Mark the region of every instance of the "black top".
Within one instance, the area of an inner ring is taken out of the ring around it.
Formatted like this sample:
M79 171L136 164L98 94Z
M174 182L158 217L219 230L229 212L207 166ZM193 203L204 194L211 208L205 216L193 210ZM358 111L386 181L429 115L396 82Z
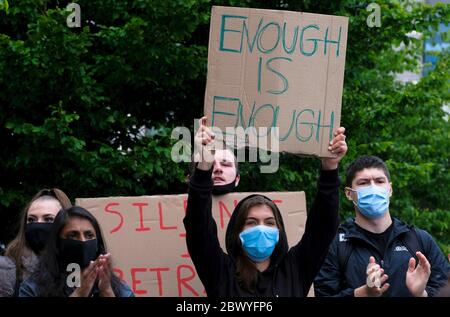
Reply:
M386 250L387 245L390 238L391 232L392 234L393 222L384 232L380 233L374 233L367 230L366 230L355 223L355 227L361 234L365 236L368 242L372 244L381 255L384 255Z
M204 171L196 169L190 181L186 215L184 219L187 247L200 279L204 286L208 296L216 297L221 296L306 296L319 269L327 253L329 245L336 233L339 223L338 213L339 199L338 187L340 183L337 170L327 171L321 171L318 183L318 191L308 216L303 237L295 246L288 250L287 240L283 223L280 229L280 239L271 257L271 265L263 272L259 272L255 293L251 293L241 288L235 276L235 258L242 247L231 244L230 236L233 232L238 210L243 200L236 206L227 228L226 241L228 254L224 253L220 246L217 235L217 227L211 213L213 183L211 179L212 171Z

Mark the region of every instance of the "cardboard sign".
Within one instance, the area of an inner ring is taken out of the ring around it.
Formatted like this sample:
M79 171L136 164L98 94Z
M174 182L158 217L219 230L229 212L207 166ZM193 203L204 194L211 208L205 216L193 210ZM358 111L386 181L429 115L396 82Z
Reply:
M345 63L348 21L347 17L284 11L214 6L212 10L209 41L207 84L204 105L204 114L208 117L210 125L221 129L225 137L231 135L251 148L250 139L258 141L257 147L272 149L267 131L258 129L262 127L279 127L279 132L275 133L274 140L279 140L279 151L324 157L330 157L327 147L333 132L340 126L341 104ZM239 132L226 131L226 127L255 128L242 138ZM235 143L230 145L239 148Z
M182 222L187 204L187 194L181 195L91 198L76 198L76 204L85 208L93 214L99 222L106 240L107 248L112 256L115 271L132 289L136 296L150 296L154 297L165 296L205 296L204 288L200 281L187 251L184 226ZM289 246L295 245L300 240L303 233L306 220L306 205L304 192L270 192L264 194L273 200L280 209L285 224ZM217 224L219 240L225 252L225 233L230 216L238 202L251 193L234 193L213 198L213 215Z

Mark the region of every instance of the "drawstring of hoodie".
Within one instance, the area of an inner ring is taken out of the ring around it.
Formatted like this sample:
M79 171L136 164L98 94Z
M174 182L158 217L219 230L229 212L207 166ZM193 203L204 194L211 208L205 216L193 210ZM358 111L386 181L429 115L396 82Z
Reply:
M274 273L272 277L272 293L274 297L279 297L277 293L276 295L275 286L275 280L278 273L277 267L278 269L278 264L275 264L275 268Z

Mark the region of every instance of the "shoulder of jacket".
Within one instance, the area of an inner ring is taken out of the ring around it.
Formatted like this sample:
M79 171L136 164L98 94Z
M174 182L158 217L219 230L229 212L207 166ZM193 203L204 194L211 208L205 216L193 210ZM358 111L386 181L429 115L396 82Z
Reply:
M15 270L15 264L13 260L6 256L0 256L0 269L3 270Z
M3 287L14 287L14 286L16 282L16 267L13 261L10 259L6 257L0 257L0 281L3 285Z
M419 238L426 239L432 238L432 236L426 230L413 226L411 230L414 230L418 236Z
M413 234L416 236L420 243L426 243L431 240L434 240L432 236L425 230L417 227L413 225L408 226L409 229L411 229L407 232L405 233Z
M348 235L349 231L351 231L351 229L355 227L355 225L354 221L346 221L346 222L339 225L338 230L338 234L343 234Z

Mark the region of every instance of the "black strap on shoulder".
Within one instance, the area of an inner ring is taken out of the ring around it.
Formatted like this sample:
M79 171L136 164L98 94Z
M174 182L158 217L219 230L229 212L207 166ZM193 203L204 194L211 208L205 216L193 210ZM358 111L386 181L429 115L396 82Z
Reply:
M405 247L407 248L411 255L413 257L417 260L416 252L419 251L425 254L424 249L423 243L420 235L415 227L411 228L408 232L406 232L401 236L401 240Z
M349 259L354 248L353 241L352 243L351 239L345 238L345 233L338 231L337 244L337 255L339 267L340 275L340 283L342 288L347 288L348 286L346 275L346 269Z
M338 232L337 257L338 256L339 267L341 271L342 274L344 275L347 264L350 256L353 251L354 248L353 244L350 239L345 238L345 234L342 232Z

